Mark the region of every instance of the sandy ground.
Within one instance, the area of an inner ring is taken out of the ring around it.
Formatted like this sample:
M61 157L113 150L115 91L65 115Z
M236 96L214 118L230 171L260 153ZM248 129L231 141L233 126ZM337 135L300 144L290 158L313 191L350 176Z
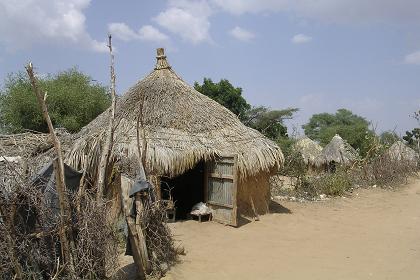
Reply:
M261 216L261 220L245 224L238 228L234 228L211 222L199 223L195 221L180 222L171 225L176 238L185 247L187 254L181 257L181 262L171 269L164 279L242 279L382 279L420 279L420 179L397 191L389 191L374 189L357 191L352 198L340 198L323 202L311 203L281 202L272 206L276 213Z

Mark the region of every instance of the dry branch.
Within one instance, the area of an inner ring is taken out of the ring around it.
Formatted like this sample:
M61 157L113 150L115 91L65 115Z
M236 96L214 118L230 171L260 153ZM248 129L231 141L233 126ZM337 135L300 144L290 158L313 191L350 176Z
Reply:
M111 61L110 68L110 90L112 101L106 137L106 140L102 148L99 166L97 184L97 200L102 199L103 193L106 183L106 171L112 149L113 143L114 125L116 102L115 81L116 79L114 65L114 56L112 46L112 37L110 34L108 37L108 46L110 54Z
M37 98L40 107L41 107L43 116L48 126L50 135L53 141L57 158L56 164L54 164L54 168L56 176L56 186L59 199L60 215L61 219L60 234L62 248L65 262L68 262L70 275L75 275L73 255L69 248L72 247L73 240L71 230L66 232L66 226L70 224L70 208L65 196L66 188L65 181L64 164L60 141L59 140L55 133L53 125L49 115L46 103L47 94L42 95L41 91L38 86L33 70L33 66L30 62L26 67L26 68L33 90Z

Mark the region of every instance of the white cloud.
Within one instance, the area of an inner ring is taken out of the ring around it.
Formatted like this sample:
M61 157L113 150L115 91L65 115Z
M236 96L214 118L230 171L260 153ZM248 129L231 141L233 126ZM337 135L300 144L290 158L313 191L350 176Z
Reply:
M404 62L408 64L415 64L420 65L420 50L406 55L404 59Z
M249 0L245 1L241 0L211 0L215 5L228 12L236 15L240 15L246 13L256 13L268 11L277 11L286 9L289 1L287 0Z
M237 26L236 27L229 31L230 35L239 40L244 41L249 41L255 38L255 34L249 31L244 29Z
M0 0L0 44L4 45L8 50L21 49L27 48L35 44L58 43L65 43L72 44L95 51L102 52L107 51L106 43L97 41L90 36L86 29L84 10L89 6L91 0L54 0L32 1L18 0L14 1L4 0Z
M108 24L108 31L115 37L121 40L125 41L129 41L137 39L139 39L139 34L138 34L131 29L127 24L123 23L112 23Z
M179 36L183 39L192 43L196 44L207 41L211 42L211 37L209 33L210 25L209 18L212 12L211 8L206 1L178 0L170 0L168 7L166 10L158 14L153 20L169 31Z
M150 25L146 25L141 27L137 33L132 29L125 23L111 23L108 25L108 29L111 34L117 38L126 42L136 40L140 40L160 43L169 40L168 36L162 33L154 27Z
M297 44L301 44L310 42L312 39L313 38L304 34L297 34L292 37L291 42Z
M168 36L162 33L157 29L154 27L150 25L146 25L142 27L141 27L138 33L140 33L139 34L140 39L147 41L162 42L166 41L169 39Z
M420 1L416 0L406 0L402 1L388 0L373 0L369 1L363 0L319 0L315 1L311 0L249 0L245 1L241 0L211 0L213 4L230 13L238 15L246 13L255 13L290 12L298 17L336 23L348 23L357 24L371 22L384 22L395 23L420 22Z

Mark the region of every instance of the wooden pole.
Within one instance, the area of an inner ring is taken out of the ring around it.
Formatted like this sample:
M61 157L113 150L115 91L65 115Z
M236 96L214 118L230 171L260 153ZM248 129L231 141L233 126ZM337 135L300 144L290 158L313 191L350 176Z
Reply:
M142 199L142 194L140 193L136 193L134 201L135 201L136 209L137 211L136 216L136 220L135 225L140 247L139 246L139 250L141 255L141 260L143 268L146 273L150 273L151 268L150 267L148 252L146 244L146 240L141 226L140 213L144 211L144 207Z
M113 144L114 124L115 117L116 99L115 82L116 78L114 66L114 56L112 46L112 36L108 34L108 46L110 54L111 61L110 68L110 89L112 102L111 104L110 119L107 131L107 137L103 146L100 159L97 182L97 198L98 202L102 198L106 183L106 171L109 161L110 156L112 149Z
M66 227L70 220L70 209L65 194L66 190L64 170L64 164L61 146L61 144L54 130L52 122L48 113L46 102L47 94L42 94L39 88L33 70L33 66L31 62L25 67L27 72L34 92L37 98L40 107L41 107L43 116L48 126L49 132L53 142L57 158L54 166L56 178L56 186L59 200L60 216L60 233L61 244L64 254L64 258L65 262L68 262L69 268L70 276L74 278L76 274L75 273L73 258L69 248L69 242L67 235L70 237L70 242L73 242L71 230L67 232Z
M139 168L140 166L139 174L139 178L143 180L147 180L146 169L146 148L147 142L145 137L145 133L143 121L143 111L144 97L142 97L140 105L140 111L137 120L136 127L137 145L139 157ZM141 143L140 145L140 141L141 139ZM141 136L140 134L141 131Z

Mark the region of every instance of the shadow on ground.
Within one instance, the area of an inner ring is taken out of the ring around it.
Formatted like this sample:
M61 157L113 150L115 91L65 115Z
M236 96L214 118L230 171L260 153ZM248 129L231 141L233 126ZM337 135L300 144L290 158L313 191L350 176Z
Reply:
M124 266L120 268L116 274L116 279L127 280L134 280L141 279L138 277L137 270L136 266L133 261L132 263L129 263ZM127 258L127 256L124 257Z
M272 200L271 200L269 205L269 209L270 213L287 214L291 214L292 212L291 210L283 206L277 202Z

